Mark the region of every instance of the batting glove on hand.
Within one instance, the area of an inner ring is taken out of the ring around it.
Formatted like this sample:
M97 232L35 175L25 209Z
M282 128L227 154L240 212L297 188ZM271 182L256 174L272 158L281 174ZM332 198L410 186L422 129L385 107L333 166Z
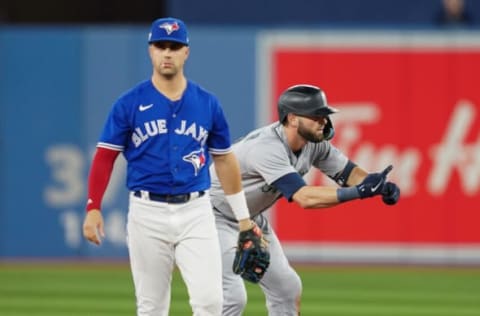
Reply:
M382 194L386 180L387 175L393 168L392 164L388 166L380 173L374 173L368 174L366 178L362 182L356 186L360 197L362 199L371 197Z
M397 203L400 197L400 190L398 186L394 183L390 182L386 182L384 186L381 195L382 193L382 200L385 204L389 205L393 205Z
M258 283L266 272L270 262L270 255L268 249L268 243L264 238L261 230L256 224L250 229L239 233L238 243L233 264L233 272L240 275L244 279L254 283Z

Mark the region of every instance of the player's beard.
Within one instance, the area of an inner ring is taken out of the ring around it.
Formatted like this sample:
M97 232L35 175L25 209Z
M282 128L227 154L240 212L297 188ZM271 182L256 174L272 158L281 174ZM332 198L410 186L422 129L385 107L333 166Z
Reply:
M320 134L313 132L305 127L305 125L300 121L299 120L298 130L297 128L297 133L306 140L310 142L317 143L323 141L324 139L323 133Z

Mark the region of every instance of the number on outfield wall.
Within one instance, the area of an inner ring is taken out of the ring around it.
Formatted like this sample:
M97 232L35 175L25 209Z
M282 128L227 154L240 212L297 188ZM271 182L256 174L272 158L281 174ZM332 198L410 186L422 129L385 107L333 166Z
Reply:
M59 218L59 220L64 232L64 239L65 243L69 248L76 249L80 248L83 240L82 223L83 225L83 216L77 211L68 209L62 212ZM116 247L126 247L126 221L125 212L118 210L114 210L105 215L104 221L105 235L103 242L107 242Z
M61 223L64 229L64 236L65 244L69 247L74 249L79 248L82 240L82 230L81 232L82 225L80 216L76 212L72 210L68 210L63 212L60 218Z
M46 152L46 162L50 167L53 184L48 185L44 192L44 199L49 206L60 207L67 207L78 203L84 196L85 184L84 180L85 174L85 161L83 158L83 154L76 146L68 145L59 145L48 148Z

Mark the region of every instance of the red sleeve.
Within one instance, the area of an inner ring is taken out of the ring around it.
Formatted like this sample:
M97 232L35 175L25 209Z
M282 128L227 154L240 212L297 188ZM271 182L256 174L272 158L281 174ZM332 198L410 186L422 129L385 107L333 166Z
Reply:
M109 181L115 161L120 152L114 150L103 148L97 148L93 159L88 181L88 197L86 209L89 211L93 209L101 209L101 202Z

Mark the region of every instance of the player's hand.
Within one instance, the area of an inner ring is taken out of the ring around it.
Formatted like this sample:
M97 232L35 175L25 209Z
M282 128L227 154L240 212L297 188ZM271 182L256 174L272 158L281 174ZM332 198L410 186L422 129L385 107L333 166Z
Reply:
M368 174L366 178L362 182L356 186L360 197L362 199L371 197L382 194L388 173L394 168L390 165L384 169L381 173L374 173Z
M103 217L100 210L91 210L87 212L83 225L83 234L86 239L91 242L100 246L101 242L101 238L105 238Z
M244 279L254 283L258 283L264 275L270 263L270 254L268 248L268 243L264 237L262 231L256 224L252 222L253 226L249 230L240 231L237 244L233 265L233 272L240 275Z
M398 186L394 183L390 182L386 182L381 193L382 195L382 200L385 204L389 205L393 205L397 203L400 197L400 190Z

